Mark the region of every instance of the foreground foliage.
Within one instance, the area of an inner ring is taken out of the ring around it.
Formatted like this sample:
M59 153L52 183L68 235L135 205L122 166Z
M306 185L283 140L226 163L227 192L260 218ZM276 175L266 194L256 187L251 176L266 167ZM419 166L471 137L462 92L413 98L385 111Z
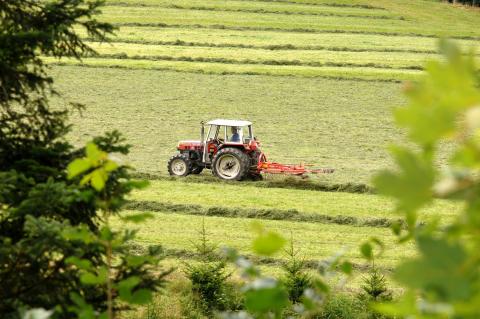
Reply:
M385 171L374 179L380 191L395 198L397 202L397 211L404 214L408 226L406 230L393 227L400 243L414 241L419 256L403 262L395 269L394 278L408 290L400 302L377 306L385 313L418 318L478 318L480 314L478 303L480 299L480 239L478 235L480 228L480 181L479 177L480 159L480 78L472 58L463 56L456 47L444 41L441 46L448 62L430 62L427 66L428 76L420 83L407 87L406 93L409 98L409 105L395 112L397 123L408 130L411 141L415 143L415 147L396 146L391 149L398 167L397 171ZM445 226L439 226L439 220L423 225L418 222L418 210L438 196L455 199L464 203L465 209L455 220ZM450 157L449 168L445 171L439 171L435 163L439 143L447 140L454 141L457 147Z
M130 167L114 161L109 153L128 154L129 147L116 131L96 138L84 148L75 149L65 138L70 128L67 122L68 108L50 110L48 97L55 93L52 80L38 55L48 54L59 58L66 55L77 57L93 50L77 35L75 27L83 27L90 36L100 40L113 29L111 25L97 21L94 17L103 1L63 0L44 2L25 0L7 0L0 3L0 125L0 312L3 318L16 318L22 316L69 318L76 316L83 318L112 318L121 307L148 302L152 293L162 286L165 272L152 273L152 267L158 267L159 248L152 248L142 256L131 255L124 244L135 236L133 231L116 232L109 227L109 216L118 213L128 192L143 185L130 179Z

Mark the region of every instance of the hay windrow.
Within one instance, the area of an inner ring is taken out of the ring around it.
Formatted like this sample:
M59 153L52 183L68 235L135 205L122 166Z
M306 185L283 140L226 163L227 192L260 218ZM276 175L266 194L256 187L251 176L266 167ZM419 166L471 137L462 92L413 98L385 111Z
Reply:
M370 218L362 219L352 216L338 215L334 216L322 214L308 213L304 213L294 209L285 210L279 209L258 209L254 208L250 209L231 207L204 207L200 205L184 204L175 204L152 201L130 201L125 205L125 209L129 210L176 213L192 215L238 218L273 220L330 224L358 226L359 227L375 227L386 228L391 226L395 223L402 223L402 220L397 220L385 218Z

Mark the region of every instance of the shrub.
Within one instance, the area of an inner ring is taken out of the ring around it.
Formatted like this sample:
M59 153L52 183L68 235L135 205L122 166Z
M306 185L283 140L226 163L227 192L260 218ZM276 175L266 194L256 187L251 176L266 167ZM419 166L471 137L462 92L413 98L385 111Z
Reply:
M392 299L392 295L391 291L387 288L386 279L384 275L383 275L376 266L372 267L367 276L363 278L363 284L361 287L363 292L358 295L361 299L375 302L380 301L388 301Z
M358 298L365 306L366 310L368 310L368 314L367 318L371 319L375 319L388 318L388 317L383 315L372 309L371 304L377 302L383 302L392 300L392 292L388 289L386 279L379 269L375 265L372 261L372 266L368 273L368 275L363 278L363 283L361 287L362 292L358 294Z
M288 260L282 267L285 272L285 274L281 281L286 289L289 297L289 300L293 303L298 303L303 295L304 291L312 286L312 280L310 275L305 272L305 261L298 258L298 252L294 248L293 238L292 240L289 249L287 250Z
M226 271L226 263L223 261L216 262L217 257L215 253L216 246L210 243L208 239L204 221L203 219L200 234L200 240L198 244L194 244L196 250L199 254L201 259L200 263L194 264L186 264L185 272L188 279L191 281L194 300L198 302L199 306L205 314L210 314L217 310L227 310L230 303L227 292L228 288L227 279L231 276Z
M225 268L226 264L223 262L203 262L197 265L188 265L186 271L187 278L192 282L192 290L200 302L200 306L204 308L205 313L210 313L214 310L226 310L228 303L226 292L226 280L230 275L226 273Z

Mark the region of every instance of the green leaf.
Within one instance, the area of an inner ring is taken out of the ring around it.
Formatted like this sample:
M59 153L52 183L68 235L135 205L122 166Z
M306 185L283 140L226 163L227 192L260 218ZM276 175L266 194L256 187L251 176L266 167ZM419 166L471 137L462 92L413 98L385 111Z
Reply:
M383 171L375 177L373 181L380 193L397 198L397 210L405 212L411 212L430 202L432 198L435 173L432 161L425 154L417 154L412 151L405 148L396 147L391 149L393 155L399 168L398 172Z
M127 264L131 267L137 267L149 261L151 259L147 256L137 256L133 255L131 256L127 256L126 258Z
M402 296L394 302L378 303L372 305L373 309L374 309L383 314L388 315L393 317L395 316L404 317L408 317L419 314L416 305L416 297L414 293L409 291Z
M69 257L64 261L68 264L70 264L74 265L80 269L86 270L90 270L92 268L92 264L89 260L85 259L81 259L77 257L73 256Z
M399 222L394 222L390 227L393 233L397 236L399 236L401 234L402 228L402 224Z
M370 260L373 258L373 249L372 245L368 242L364 242L360 247L361 254L367 259Z
M280 251L285 244L286 240L278 234L272 231L264 231L255 238L253 242L253 249L255 253L266 256L270 256Z
M118 289L120 298L128 303L132 297L132 291L141 281L139 277L135 276L131 276L121 281L117 284Z
M288 299L288 295L284 288L279 285L276 281L268 278L264 278L262 279L257 279L245 293L245 306L248 311L258 314L265 314L269 312L276 313L280 313L283 309L287 307L289 303Z
M65 239L70 240L74 240L81 241L87 244L94 242L96 240L96 236L89 230L86 227L82 226L73 226L68 228L67 228L62 231L62 235Z
M316 289L324 293L328 293L330 290L330 288L327 283L326 283L322 280L318 278L316 278L315 280L314 278L313 284Z
M84 272L80 277L81 282L87 285L93 285L104 284L107 280L107 271L105 267L100 267L98 270L98 275L93 274L95 273L89 272Z
M103 167L104 167L105 171L108 172L114 171L114 170L118 168L118 164L115 162L111 160L108 160Z
M92 142L89 142L86 147L86 154L87 158L91 161L93 165L98 165L98 164L102 159L106 158L106 153L100 150L97 146L97 145Z
M420 253L420 257L400 264L395 271L394 278L401 283L412 289L420 289L442 299L459 301L469 296L473 288L474 280L476 273L475 267L468 267L467 263L468 259L464 248L455 243L450 243L444 239L437 239L426 236L421 236L417 238L417 242Z
M150 290L146 289L139 289L133 293L129 300L129 303L134 304L140 304L138 305L144 304L148 304L152 299L152 293Z
M92 167L89 161L83 158L78 158L71 162L67 167L68 175L68 179L71 179L88 170Z
M94 189L98 191L100 191L103 189L108 178L108 176L106 172L102 169L97 169L91 173L91 184Z
M353 269L353 266L351 262L345 261L340 266L341 271L346 274L349 275L352 273Z

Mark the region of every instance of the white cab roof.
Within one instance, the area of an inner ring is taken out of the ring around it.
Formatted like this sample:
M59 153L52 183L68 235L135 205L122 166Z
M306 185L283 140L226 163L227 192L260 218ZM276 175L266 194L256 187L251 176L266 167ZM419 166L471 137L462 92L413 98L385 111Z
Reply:
M241 120L237 120L219 119L215 119L217 120L213 120L206 123L209 125L227 126L231 126L240 127L252 125L252 123L248 121Z

